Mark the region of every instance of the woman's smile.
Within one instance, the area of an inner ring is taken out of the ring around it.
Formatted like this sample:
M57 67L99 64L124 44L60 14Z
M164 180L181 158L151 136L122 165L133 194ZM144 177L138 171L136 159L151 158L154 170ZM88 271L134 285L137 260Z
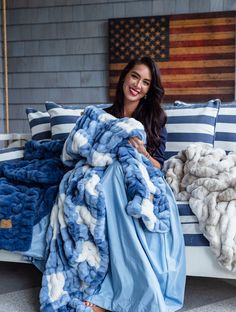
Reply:
M140 92L140 90L139 90L134 87L130 87L129 89L131 94L134 96L137 96Z

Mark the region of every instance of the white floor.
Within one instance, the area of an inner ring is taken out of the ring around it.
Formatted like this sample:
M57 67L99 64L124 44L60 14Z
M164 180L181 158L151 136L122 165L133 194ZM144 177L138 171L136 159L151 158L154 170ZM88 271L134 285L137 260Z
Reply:
M34 266L26 264L18 264L0 262L0 312L38 312L39 310L38 298L41 281L41 274ZM236 312L236 287L224 280L205 278L187 277L185 304L181 311L196 312Z

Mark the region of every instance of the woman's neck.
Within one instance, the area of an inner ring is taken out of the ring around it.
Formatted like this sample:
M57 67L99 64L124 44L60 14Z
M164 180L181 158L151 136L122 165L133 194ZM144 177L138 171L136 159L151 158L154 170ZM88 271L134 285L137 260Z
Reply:
M134 102L127 102L129 103L124 103L124 117L131 117L134 112L136 109L138 105L138 103Z

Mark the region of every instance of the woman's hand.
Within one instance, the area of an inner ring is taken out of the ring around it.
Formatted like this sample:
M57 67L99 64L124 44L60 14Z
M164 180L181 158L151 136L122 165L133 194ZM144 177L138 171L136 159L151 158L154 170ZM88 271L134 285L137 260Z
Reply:
M133 147L137 149L137 151L145 156L149 155L148 154L148 153L145 147L144 142L137 137L131 137L129 140L129 142Z
M137 137L132 137L129 139L129 143L135 148L136 148L139 153L143 154L146 158L150 160L150 161L153 165L155 167L160 169L161 167L160 163L150 155L147 151L145 147L144 142Z

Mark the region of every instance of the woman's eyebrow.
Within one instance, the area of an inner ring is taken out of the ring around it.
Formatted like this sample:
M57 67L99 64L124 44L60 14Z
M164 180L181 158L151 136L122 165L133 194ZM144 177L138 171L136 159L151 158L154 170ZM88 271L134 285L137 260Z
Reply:
M131 72L135 74L140 78L141 78L140 74L138 72L134 71ZM147 78L144 78L144 80L150 82L151 80Z
M137 72L134 70L131 72L135 74L139 77L141 77L138 72Z

